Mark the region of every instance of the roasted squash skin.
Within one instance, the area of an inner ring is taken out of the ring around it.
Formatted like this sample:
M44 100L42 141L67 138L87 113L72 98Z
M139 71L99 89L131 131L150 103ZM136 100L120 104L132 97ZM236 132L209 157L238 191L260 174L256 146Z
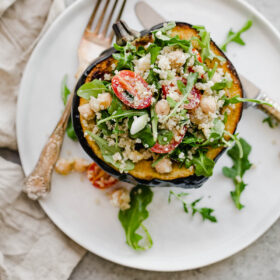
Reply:
M87 130L83 124L82 118L79 113L78 108L85 101L77 95L77 91L81 85L94 79L99 78L103 78L104 74L111 72L111 66L115 61L112 54L116 51L112 48L102 53L84 72L77 84L75 90L75 94L72 107L72 119L75 131L80 143L89 156L102 168L111 175L116 177L120 180L134 184L138 183L153 186L163 186L167 187L174 186L185 188L199 188L209 177L197 176L194 174L193 170L185 168L175 164L171 173L167 174L158 174L151 166L152 161L144 160L136 164L134 169L128 173L121 173L110 165L103 161L101 153L96 143L90 140L88 136L84 137L84 131ZM223 66L224 70L230 73L233 80L233 85L229 92L229 96L232 97L236 95L243 96L243 92L241 83L237 73L233 65L213 41L211 41L211 49L216 54L224 57L227 61ZM242 103L237 103L234 109L229 108L230 112L228 118L225 129L231 133L234 133L242 114ZM176 26L172 31L174 35L178 35L182 39L189 39L193 36L198 36L196 30L189 24L182 22L176 22ZM148 31L141 31L141 37L134 41L136 46L145 45L152 40L151 31L162 27L164 23L155 26ZM208 157L217 161L226 149L222 148L210 148L207 154Z

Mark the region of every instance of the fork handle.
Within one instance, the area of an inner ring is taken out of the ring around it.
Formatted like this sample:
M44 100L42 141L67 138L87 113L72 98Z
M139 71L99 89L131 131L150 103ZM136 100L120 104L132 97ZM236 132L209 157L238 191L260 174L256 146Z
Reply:
M279 122L280 122L280 104L276 102L276 101L272 99L265 93L261 93L261 94L258 98L258 99L266 102L271 104L272 106L273 107L266 105L262 104L258 104L257 107L269 115L273 117Z
M51 177L53 170L55 164L59 156L64 137L65 132L70 114L74 94L73 91L69 97L63 113L55 128L52 133L44 147L40 155L36 165L30 175L26 178L24 182L23 191L27 193L28 197L35 200L46 195L50 190L50 185Z

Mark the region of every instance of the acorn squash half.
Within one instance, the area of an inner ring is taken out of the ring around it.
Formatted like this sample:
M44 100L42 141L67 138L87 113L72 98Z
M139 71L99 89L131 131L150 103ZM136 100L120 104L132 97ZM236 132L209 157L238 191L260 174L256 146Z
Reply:
M151 186L176 186L184 188L199 188L209 177L199 176L195 175L193 169L188 169L178 164L174 163L172 172L167 174L159 174L151 167L152 161L147 160L143 160L135 164L135 168L127 173L121 173L115 168L104 161L98 146L95 142L90 140L89 136L84 137L84 133L87 129L84 124L83 119L80 115L78 110L78 106L84 104L85 100L77 95L77 91L82 84L89 82L95 79L103 78L104 74L112 71L111 65L116 62L111 54L116 51L112 48L107 50L88 67L78 81L75 91L72 110L72 119L75 131L80 143L89 156L104 170L113 176L117 177L119 180L128 182L133 184L138 183L145 184ZM238 96L243 97L242 85L235 69L233 65L215 43L211 39L211 49L216 55L223 56L226 60L222 67L224 71L229 73L233 81L232 87L227 90L228 97ZM229 111L227 121L225 125L225 129L232 134L235 132L238 123L241 117L242 111L242 103L237 103L234 108L228 107ZM172 30L172 34L179 35L180 39L190 40L193 36L199 37L198 32L190 24L181 22L176 22L176 26ZM142 31L141 36L134 41L136 46L143 46L152 41L152 36L150 31L161 28L164 23L152 27L149 31ZM207 153L208 157L216 161L224 152L225 148L210 148ZM207 66L211 67L214 61L208 62ZM195 48L196 46L196 41L192 41Z

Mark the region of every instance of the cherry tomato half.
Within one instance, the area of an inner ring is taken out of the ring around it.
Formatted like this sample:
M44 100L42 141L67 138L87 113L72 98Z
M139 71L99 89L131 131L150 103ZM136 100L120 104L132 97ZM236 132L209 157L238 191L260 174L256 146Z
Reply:
M161 154L168 153L169 153L175 149L182 141L184 137L187 130L187 127L185 127L185 133L181 134L180 137L179 141L175 141L174 137L169 144L165 145L161 145L158 143L157 143L152 147L150 149L152 152Z
M149 87L146 81L139 75L129 70L122 70L116 75L112 78L112 87L117 97L126 105L135 109L143 109L150 106L152 99L152 92Z
M93 163L90 164L87 170L87 176L89 180L93 185L95 187L101 189L105 189L110 187L117 183L118 181L117 179L111 176L100 168L97 164L93 162Z
M201 94L199 90L194 87L193 87L188 98L189 103L184 105L184 108L187 109L195 109L200 104ZM162 88L163 94L165 97L169 94L170 88L170 87L174 87L174 85L172 82L169 87L169 85L162 85ZM176 79L180 79L185 85L187 84L187 80L184 78L179 78L179 77ZM178 88L177 92L180 94L182 94L181 93Z

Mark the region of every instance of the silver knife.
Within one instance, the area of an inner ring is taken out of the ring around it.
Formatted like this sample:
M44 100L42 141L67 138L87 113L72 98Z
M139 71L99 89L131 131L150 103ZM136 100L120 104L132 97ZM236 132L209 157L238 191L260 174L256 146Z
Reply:
M272 104L273 107L261 104L256 105L255 103L247 102L245 108L250 107L248 106L253 106L264 111L275 118L280 122L280 106L277 102L273 100L258 87L253 83L243 76L239 74L240 79L242 84L244 93L246 98L253 99L257 99ZM148 29L153 26L159 23L165 22L167 20L159 14L149 5L143 1L138 1L135 6L135 12L138 18L143 26Z

